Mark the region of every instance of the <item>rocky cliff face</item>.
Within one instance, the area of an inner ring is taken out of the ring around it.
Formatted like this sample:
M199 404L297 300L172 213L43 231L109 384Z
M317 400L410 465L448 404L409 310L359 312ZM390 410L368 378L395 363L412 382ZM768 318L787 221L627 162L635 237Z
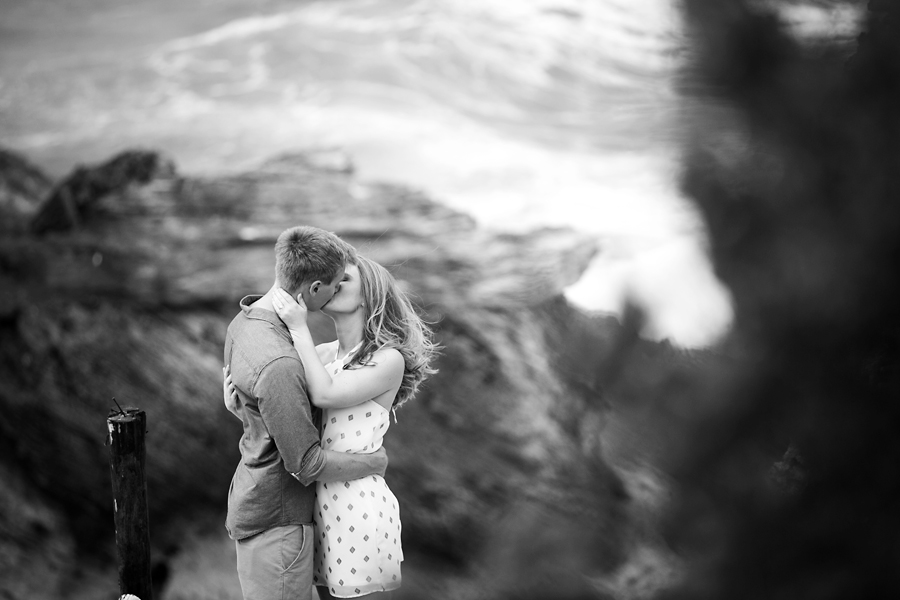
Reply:
M80 168L55 186L22 159L4 170L4 236L0 245L0 440L1 562L8 573L0 587L8 597L115 595L115 580L95 581L109 576L113 536L104 421L113 402L143 408L148 414L147 469L152 539L160 581L163 597L237 597L237 588L189 584L234 571L226 549L219 562L208 559L220 550L225 496L238 455L239 424L223 408L220 396L223 336L241 295L266 291L273 281L273 241L286 226L304 223L335 231L368 256L389 267L436 326L438 340L445 348L436 374L416 400L403 408L387 442L391 463L388 480L402 502L409 571L408 597L457 598L537 592L583 581L576 573L602 573L620 561L625 498L620 481L604 461L597 437L607 408L598 395L595 374L603 353L572 356L570 340L593 349L604 334L599 324L567 306L560 291L578 277L596 251L592 241L569 231L547 230L523 236L482 231L468 218L406 188L358 183L340 154L326 152L280 157L249 173L213 179L179 176L174 165L159 154L135 151L90 168ZM219 540L192 555L207 557L197 564L184 557L196 539ZM327 321L314 323L321 340L332 334Z

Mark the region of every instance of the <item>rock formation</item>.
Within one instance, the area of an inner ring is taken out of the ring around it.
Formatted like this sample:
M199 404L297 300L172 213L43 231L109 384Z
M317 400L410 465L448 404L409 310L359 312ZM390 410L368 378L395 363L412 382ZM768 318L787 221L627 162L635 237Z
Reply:
M597 438L608 406L600 400L596 379L599 350L573 357L570 344L596 349L604 334L599 323L573 310L560 295L564 286L575 281L597 250L590 238L564 230L542 230L523 237L480 230L471 219L406 188L356 182L347 161L335 161L333 152L280 157L251 172L211 179L179 175L171 161L155 153L135 151L116 156L103 166L81 167L50 190L35 171L33 185L16 188L21 199L3 205L17 220L0 243L0 275L5 289L0 329L0 467L3 471L0 561L19 576L0 585L7 597L106 595L115 582L89 583L98 573L107 574L113 537L104 420L113 402L143 408L148 414L148 483L152 540L159 573L172 572L193 535L221 535L225 496L238 455L239 424L221 406L221 366L224 331L242 295L266 291L273 281L272 249L276 236L287 226L304 223L335 231L368 256L391 268L435 326L444 350L435 375L419 397L401 410L387 442L391 460L388 479L403 504L404 542L409 550L409 597L460 598L573 587L573 594L586 585L580 574L603 573L620 561L625 497L620 481L604 460ZM327 322L314 323L320 340L332 335ZM168 591L166 597L203 597L204 592Z
M15 233L17 227L24 227L30 217L37 211L40 201L48 194L52 187L52 181L36 167L20 156L12 152L0 149L0 233Z

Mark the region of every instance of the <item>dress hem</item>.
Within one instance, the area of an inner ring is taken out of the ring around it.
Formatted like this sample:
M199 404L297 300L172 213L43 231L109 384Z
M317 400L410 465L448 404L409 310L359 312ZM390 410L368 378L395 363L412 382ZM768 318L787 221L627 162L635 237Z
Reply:
M378 592L388 592L401 588L401 582L397 581L389 584L367 584L364 586L333 586L325 583L315 584L316 587L325 587L334 598L356 598ZM361 591L356 592L357 589Z

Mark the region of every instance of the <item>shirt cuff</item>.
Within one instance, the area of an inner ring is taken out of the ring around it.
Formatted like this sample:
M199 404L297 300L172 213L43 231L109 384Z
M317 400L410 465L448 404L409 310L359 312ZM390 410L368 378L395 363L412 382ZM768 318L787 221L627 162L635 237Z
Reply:
M316 481L319 476L324 469L326 460L326 454L318 444L315 444L307 451L302 460L300 471L290 474L293 476L305 486L307 486Z

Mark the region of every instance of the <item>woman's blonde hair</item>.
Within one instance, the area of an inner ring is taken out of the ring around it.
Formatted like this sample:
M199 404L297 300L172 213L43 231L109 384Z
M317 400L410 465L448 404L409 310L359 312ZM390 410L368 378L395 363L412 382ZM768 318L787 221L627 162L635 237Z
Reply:
M405 363L402 383L392 404L396 409L414 396L423 379L438 371L430 366L439 349L432 339L433 335L429 326L417 313L408 297L400 288L392 274L378 263L357 254L357 265L359 269L364 307L364 324L362 345L347 367L367 364L373 353L382 348L395 348L402 354Z

